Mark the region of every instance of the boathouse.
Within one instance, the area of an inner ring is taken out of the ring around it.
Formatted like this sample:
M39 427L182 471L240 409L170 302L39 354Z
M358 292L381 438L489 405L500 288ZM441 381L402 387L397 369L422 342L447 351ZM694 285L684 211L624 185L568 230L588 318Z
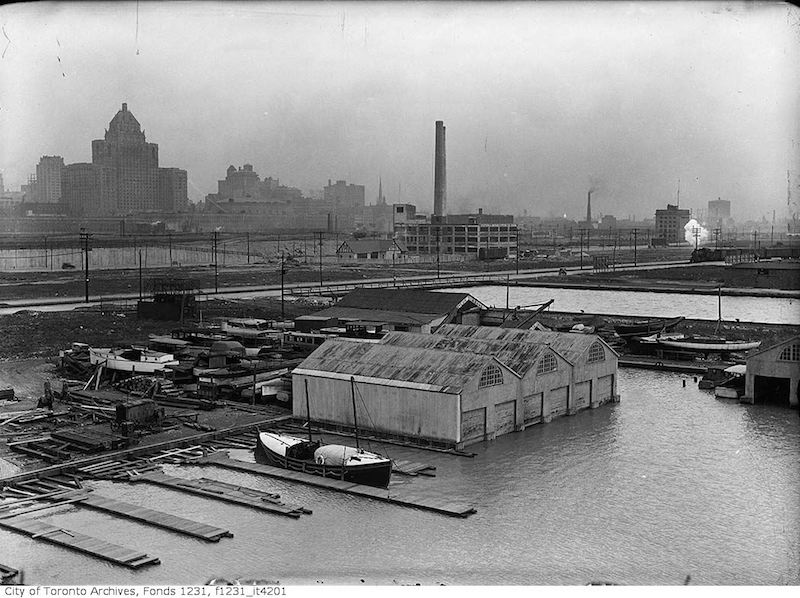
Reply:
M800 336L795 336L783 342L748 354L746 361L746 375L744 400L753 403L767 403L794 407L798 408L800 400Z
M310 332L332 326L345 326L347 322L360 321L381 322L385 330L395 330L427 333L444 323L461 323L465 318L477 321L474 309L485 310L486 306L468 293L454 293L436 292L417 289L375 288L357 288L346 295L335 305L313 314L295 318L295 330L302 332Z
M504 434L588 407L595 407L615 398L616 353L594 336L556 333L546 339L537 337L538 331L447 325L432 334L390 332L377 343L362 343L345 339L333 339L326 342L293 371L294 416L306 419L306 392L311 420L349 427L353 427L353 397L359 426L387 434L460 447ZM555 346L559 336L584 338L560 342L572 352L569 357Z
M600 336L589 334L566 333L533 329L527 330L485 326L445 325L437 329L437 334L453 337L503 341L513 343L542 344L547 345L571 364L569 383L557 389L550 389L551 394L559 399L552 399L551 416L560 415L564 412L571 414L586 408L595 408L603 404L617 400L617 382L618 354ZM539 398L537 394L548 391L538 386L526 389L526 401L535 403Z

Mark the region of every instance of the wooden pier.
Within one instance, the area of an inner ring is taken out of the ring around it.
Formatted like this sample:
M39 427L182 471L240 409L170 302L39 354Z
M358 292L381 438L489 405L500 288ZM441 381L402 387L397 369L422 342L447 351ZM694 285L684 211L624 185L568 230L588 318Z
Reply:
M76 503L79 506L83 506L150 525L193 537L210 542L217 542L223 537L233 537L232 533L228 530L201 523L159 511L127 503L92 493L90 493L82 500Z
M207 464L229 469L291 481L381 501L400 506L416 508L456 517L466 517L477 512L473 507L455 502L444 502L436 498L415 495L399 496L390 496L389 490L354 483L271 466L257 463L250 463L231 459L221 451L198 460L197 465Z
M51 525L40 520L16 516L5 518L0 518L0 527L24 534L32 538L55 544L117 564L134 569L153 564L159 564L160 560L147 554L114 544L73 531Z
M311 514L310 510L300 506L289 505L281 502L279 495L204 478L193 480L170 476L159 471L152 471L141 474L131 476L130 481L135 482L143 482L150 483L175 490L202 496L216 500L253 508L276 514L297 518L304 514Z

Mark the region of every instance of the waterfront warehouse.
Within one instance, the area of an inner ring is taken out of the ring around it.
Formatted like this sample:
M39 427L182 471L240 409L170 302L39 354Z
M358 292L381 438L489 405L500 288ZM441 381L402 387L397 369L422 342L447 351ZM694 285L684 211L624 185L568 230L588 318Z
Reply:
M750 354L747 358L746 365L745 400L754 403L770 403L798 408L800 400L800 336L795 336L783 342Z
M294 416L305 419L308 415L305 398L307 392L311 420L330 424L353 427L353 401L359 426L386 434L459 447L523 429L527 426L610 401L615 397L616 353L595 336L555 333L546 339L536 336L536 331L488 328L504 334L494 339L480 327L463 326L465 332L473 332L472 337L456 334L457 326L444 326L441 334L388 333L379 343L363 343L342 339L328 340L293 371ZM553 345L560 336L581 338L560 341L574 354L571 360ZM579 365L579 375L575 375L575 363Z

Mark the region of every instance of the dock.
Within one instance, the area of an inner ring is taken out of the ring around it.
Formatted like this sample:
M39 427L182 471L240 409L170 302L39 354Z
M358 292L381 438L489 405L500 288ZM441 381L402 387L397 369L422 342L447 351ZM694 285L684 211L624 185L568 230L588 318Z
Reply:
M425 497L417 495L397 496L391 496L389 490L354 483L276 467L258 463L250 463L232 459L221 451L198 460L195 464L202 465L206 464L239 471L307 484L308 485L381 501L400 506L421 509L455 517L466 517L476 512L475 508L456 502L446 502L434 497Z
M676 372L703 375L707 369L707 365L696 363L698 362L662 359L658 359L650 357L644 357L629 355L619 357L618 362L619 367L624 367Z
M0 518L0 527L24 534L32 538L55 544L132 569L136 569L149 565L160 564L160 559L150 556L145 553L134 550L49 524L37 519L31 519L19 516Z
M206 497L216 500L253 508L263 511L290 517L297 518L304 514L311 514L310 510L300 506L289 505L282 502L279 495L204 478L193 480L170 476L159 471L152 471L131 476L129 481L149 483L179 491Z
M76 503L79 506L83 506L113 515L122 517L136 521L140 523L157 527L210 542L217 542L223 537L233 537L232 533L227 530L155 510L120 501L92 493L90 493L82 500Z

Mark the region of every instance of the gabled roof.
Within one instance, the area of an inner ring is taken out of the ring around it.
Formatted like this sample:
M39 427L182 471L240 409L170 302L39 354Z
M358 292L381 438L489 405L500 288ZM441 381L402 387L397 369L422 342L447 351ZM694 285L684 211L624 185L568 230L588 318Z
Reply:
M384 252L391 249L395 249L401 251L407 251L406 247L393 239L355 239L344 241L337 250L337 253L341 253L350 252L358 254L378 252Z
M310 315L300 316L295 320L304 321L317 321L325 319L336 318L340 320L366 320L392 324L424 325L442 317L442 314L430 314L410 312L344 307L336 305Z
M432 349L398 346L381 343L352 342L339 339L329 339L319 347L294 370L294 374L332 374L336 377L360 377L441 392L458 393L489 364L500 364L505 370L509 369L491 356Z
M388 345L456 352L468 355L472 354L487 355L494 357L520 377L524 376L536 363L542 354L551 350L546 344L521 343L516 339L488 339L447 335L435 333L431 334L422 334L406 332L390 332L381 339L381 344Z
M756 351L751 351L747 353L747 358L748 358L781 348L787 345L795 344L796 343L800 343L800 335L796 335L779 343L772 345L768 347L762 348Z
M601 342L608 350L617 355L615 351L599 337L594 335L533 330L480 326L454 325L443 325L436 330L437 334L470 338L493 339L504 340L509 342L543 344L549 346L573 364L577 363L589 348L596 342Z
M417 313L422 314L447 314L459 307L465 300L469 300L476 305L485 308L479 301L467 293L444 293L414 289L374 288L358 288L345 295L336 305L336 307L343 307Z

